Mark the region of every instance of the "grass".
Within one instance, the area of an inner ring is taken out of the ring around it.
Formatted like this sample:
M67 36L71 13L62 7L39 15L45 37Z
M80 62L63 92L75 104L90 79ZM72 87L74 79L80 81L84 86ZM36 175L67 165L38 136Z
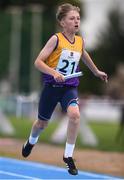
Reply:
M90 126L93 131L97 137L99 142L98 146L94 148L97 149L107 151L117 151L124 152L124 141L121 141L117 140L116 135L117 137L118 128L118 124L116 123L90 123ZM124 135L123 137L121 137L123 140Z
M83 149L88 148L92 149L91 148L99 150L108 151L124 152L124 141L117 142L116 140L116 136L118 128L118 125L115 123L98 123L94 122L89 124L91 128L97 137L99 142L99 143L96 147L92 147L84 146L81 142L81 138L82 137L78 136L77 143L77 147ZM13 138L26 139L29 135L32 125L33 122L31 120L25 119L18 119L14 117L10 117L10 119L15 129L15 134L12 136ZM57 121L52 121L43 133L39 140L40 141L48 143L51 143L50 137L57 127L58 123ZM0 134L1 137L5 137L5 135ZM124 135L122 138L123 139Z

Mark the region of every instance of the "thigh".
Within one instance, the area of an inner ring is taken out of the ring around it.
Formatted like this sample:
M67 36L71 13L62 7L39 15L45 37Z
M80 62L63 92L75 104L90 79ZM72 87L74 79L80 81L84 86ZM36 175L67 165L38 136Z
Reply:
M75 87L69 87L71 88L67 88L64 93L60 103L61 103L61 104L63 111L67 112L67 108L68 108L70 104L75 103L73 104L78 104L78 95L77 88Z
M48 120L50 119L55 108L58 102L58 99L55 92L53 87L45 86L43 89L43 90L40 97L38 111L38 119L44 120Z

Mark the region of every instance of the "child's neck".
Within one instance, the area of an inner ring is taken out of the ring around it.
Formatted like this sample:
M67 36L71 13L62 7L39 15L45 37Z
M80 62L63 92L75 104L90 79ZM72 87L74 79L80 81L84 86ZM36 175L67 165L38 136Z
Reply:
M75 36L74 32L73 34L71 33L69 33L64 31L62 32L67 39L71 42L74 42Z

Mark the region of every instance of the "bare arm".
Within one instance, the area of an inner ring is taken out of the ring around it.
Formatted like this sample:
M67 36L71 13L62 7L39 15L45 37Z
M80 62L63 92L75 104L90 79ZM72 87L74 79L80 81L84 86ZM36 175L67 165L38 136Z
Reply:
M37 69L42 72L47 74L52 75L57 82L63 82L64 80L64 76L58 72L54 69L45 64L45 62L44 62L49 56L53 51L56 45L57 41L57 38L54 34L48 41L44 47L41 51L37 58L36 59L34 64Z
M94 63L89 55L85 49L82 56L83 61L87 66L93 73L93 74L106 82L107 82L107 78L108 78L106 73L99 70Z

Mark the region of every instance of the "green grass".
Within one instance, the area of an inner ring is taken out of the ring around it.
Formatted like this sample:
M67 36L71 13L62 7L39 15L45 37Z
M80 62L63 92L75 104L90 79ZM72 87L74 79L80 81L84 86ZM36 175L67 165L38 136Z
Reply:
M114 123L99 123L93 122L95 123L90 123L90 126L93 131L97 137L99 142L98 146L94 147L92 147L84 146L81 142L81 138L82 137L78 136L77 143L77 148L85 149L86 148L101 150L105 151L109 151L124 152L124 141L117 142L116 140L116 136L118 128L118 124ZM31 120L27 119L18 119L20 118L11 117L10 119L15 129L15 134L11 137L16 138L23 139L27 139L29 135L32 125L33 122ZM57 127L58 123L57 121L52 121L40 137L39 141L49 143L51 143L51 136ZM0 134L1 137L6 136L1 134ZM124 139L124 136L121 138Z
M107 151L115 151L124 152L124 143L123 139L124 137L124 133L122 138L121 136L121 141L117 140L116 135L117 137L118 128L118 124L116 123L99 123L93 122L95 123L90 123L90 126L93 132L94 132L98 139L99 143L97 147L95 147L95 149ZM80 148L81 146L80 139L79 137L78 144Z

